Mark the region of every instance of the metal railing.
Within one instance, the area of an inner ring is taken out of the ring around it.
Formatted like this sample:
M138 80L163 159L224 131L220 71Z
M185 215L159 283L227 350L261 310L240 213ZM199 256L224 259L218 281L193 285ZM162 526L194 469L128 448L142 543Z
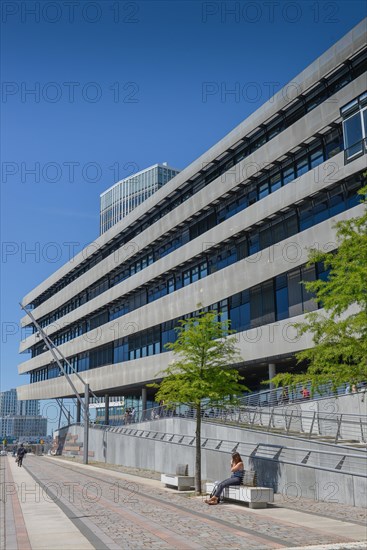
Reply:
M301 392L304 385L298 384L293 389L289 389L284 395L284 388L279 388L259 391L242 396L239 400L239 407L243 409L244 407L269 409L273 407L301 403L306 401L302 396ZM177 405L174 410L162 405L157 404L145 410L138 410L132 409L130 413L125 412L124 417L114 421L110 418L110 423L114 422L119 425L124 425L173 416L188 417L193 418L193 413L187 405ZM340 385L335 393L331 383L324 385L307 400L308 402L321 400L330 397L338 397L348 393L352 393L346 384ZM203 400L203 415L206 417L216 417L219 408L208 406ZM358 391L367 391L367 386L361 385ZM306 384L306 388L310 391L310 384ZM225 409L225 402L221 409Z
M208 422L230 424L235 426L272 432L279 432L289 435L311 438L322 438L331 443L345 442L366 444L367 440L367 415L339 413L335 412L323 412L310 410L313 401L303 399L292 401L292 396L284 403L272 407L268 406L251 406L251 395L241 399L238 406L209 407L202 409L202 420ZM191 420L195 419L196 415L193 409L185 405L180 405L172 409L161 405L142 411L134 412L118 422L118 426L132 426L142 422L151 421L173 417ZM280 390L271 390L263 392L269 396L273 395ZM308 411L303 407L307 401ZM263 399L256 402L264 403Z
M299 407L291 406L281 410L273 408L264 411L262 408L252 408L240 409L229 411L223 411L217 418L227 424L229 423L237 425L247 426L253 429L260 428L269 431L279 431L288 435L293 435L311 438L325 439L333 443L343 442L346 443L366 443L367 439L367 415L349 414L327 413L315 411L305 411Z

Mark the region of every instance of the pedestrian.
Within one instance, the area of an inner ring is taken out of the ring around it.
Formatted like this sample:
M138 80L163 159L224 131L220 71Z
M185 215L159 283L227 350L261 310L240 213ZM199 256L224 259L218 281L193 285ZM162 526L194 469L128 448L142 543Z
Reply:
M220 496L225 488L232 485L240 485L242 481L244 472L244 466L240 453L236 452L232 454L231 463L231 477L224 480L217 485L214 490L214 495L204 501L210 505L215 505L219 503Z
M305 387L303 387L300 393L301 393L303 399L309 399L310 397L310 391Z
M24 446L22 442L21 444L17 451L17 456L16 461L18 465L19 468L20 466L21 468L23 459L26 453L26 448L25 450Z
M357 393L358 389L357 391L357 386L354 384L353 384L351 389L352 393Z

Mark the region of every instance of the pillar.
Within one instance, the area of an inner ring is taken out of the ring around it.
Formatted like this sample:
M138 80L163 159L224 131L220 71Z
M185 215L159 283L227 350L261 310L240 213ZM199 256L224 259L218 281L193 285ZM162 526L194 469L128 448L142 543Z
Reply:
M142 401L142 417L141 415L142 420L144 420L145 414L145 412L147 408L147 388L143 386L141 395Z
M274 383L270 383L269 386L270 391L269 394L269 401L268 399L269 406L273 406L276 405L276 392ZM269 363L268 366L268 373L269 379L273 378L276 374L276 365L273 363Z
M105 425L109 425L109 395L105 394L105 415L104 413L105 419Z
M276 375L276 365L273 363L269 363L268 366L268 378L271 379ZM272 383L270 383L269 386L270 389L274 389L275 385Z
M76 418L76 422L79 423L81 422L81 405L79 400L77 400Z

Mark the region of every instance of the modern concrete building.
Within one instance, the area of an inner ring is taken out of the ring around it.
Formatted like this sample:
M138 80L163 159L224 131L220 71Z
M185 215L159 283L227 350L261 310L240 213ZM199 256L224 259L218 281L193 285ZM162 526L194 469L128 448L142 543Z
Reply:
M20 401L17 397L17 393L15 388L6 391L0 392L0 417L20 415L21 416L35 416L39 415L40 409L38 400Z
M125 217L140 204L180 172L168 166L167 163L154 165L116 183L100 195L100 235Z
M0 416L4 416L13 415L17 414L17 402L18 404L16 389L14 388L10 390L0 392Z
M39 416L25 416L15 415L17 416L0 417L0 438L28 438L29 440L33 440L46 437L47 433L47 418Z
M14 387L12 390L0 392L0 436L5 437L17 438L22 437L44 437L47 433L47 419L39 415L40 409L38 400L18 400L17 396L17 392Z
M97 239L98 249L83 251L25 296L23 302L97 395L134 397L141 400L142 408L153 396L145 388L173 358L163 347L175 337L174 329L178 320L194 313L199 305L219 312L221 319L230 318L243 359L237 366L246 378L246 384L253 387L279 370L295 368L294 353L313 344L309 336L298 337L292 325L318 306L300 282L328 276L322 264L307 267L308 248L316 246L323 250L336 249L334 223L362 214L363 209L357 196L366 168L366 145L367 69L366 24L364 20L315 61L266 103L210 149ZM20 351L30 350L32 357L19 365L19 372L30 379L17 390L20 399L45 399L72 395L70 387L35 332L20 343ZM72 378L81 394L85 386L72 374ZM22 326L31 326L30 317L24 316Z

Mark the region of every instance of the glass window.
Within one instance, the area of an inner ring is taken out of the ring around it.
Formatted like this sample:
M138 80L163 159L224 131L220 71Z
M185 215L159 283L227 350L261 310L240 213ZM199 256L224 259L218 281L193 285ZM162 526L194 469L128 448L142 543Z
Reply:
M261 286L259 285L250 290L250 301L251 323L251 327L258 326L262 324L262 317L263 313L262 300Z
M262 310L261 324L266 324L271 323L275 321L275 301L273 280L271 279L261 285Z
M168 291L169 294L173 292L174 292L175 288L174 278L173 277L169 279L167 283Z
M276 277L275 281L276 295L276 319L279 320L283 319L288 318L288 297L287 276L285 275L281 275Z
M277 243L285 239L288 235L285 234L285 228L283 220L281 220L277 223L273 223L271 229L274 244L275 243Z
M313 209L314 217L314 222L315 224L319 223L323 221L329 217L328 208L328 203L327 196L325 195L318 198L317 201L315 200L316 204L315 204Z
M160 286L158 295L161 297L165 296L167 293L167 286L166 282L162 282Z
M293 165L292 166L286 167L283 171L283 185L285 185L295 179L295 173Z
M218 271L219 270L224 268L228 265L227 260L227 255L225 251L224 251L220 254L218 254L216 263Z
M318 273L318 279L323 281L327 281L329 277L330 269L331 268L326 269L325 266L323 262L318 262L316 265L317 275Z
M248 204L250 205L254 204L257 200L257 190L255 189L253 190L251 190L248 194Z
M325 155L326 159L328 159L339 153L343 148L343 143L341 137L338 130L336 130L328 134L325 138Z
M301 159L297 162L296 169L297 177L299 177L308 171L308 158L306 157L302 159Z
M268 140L270 140L284 130L284 123L283 121L281 122L270 128L269 127L268 134Z
M208 266L206 261L200 264L200 278L203 278L207 276L208 274Z
M299 268L298 268L288 273L288 288L289 310L289 316L291 317L296 316L302 314L303 310L302 303L302 296L301 279L300 272Z
M284 224L286 237L290 237L298 232L298 221L297 216L293 211L290 215L286 215L284 220Z
M249 292L250 291L246 290L231 297L230 303L231 305L230 311L231 329L238 332L250 328L250 309Z
M317 166L323 162L324 162L324 156L322 148L312 152L310 156L310 161L311 169Z
M191 280L190 274L190 270L188 270L183 273L183 286L186 286L190 284Z
M309 112L321 103L327 98L327 94L326 89L321 83L314 91L307 95L306 100L307 101L306 108L307 112Z
M344 209L344 200L343 193L342 189L339 187L330 191L329 192L329 212L330 216L333 216L343 211Z
M260 239L260 248L262 249L266 248L272 244L273 243L272 238L272 228L271 226L267 226L260 230L259 241Z
M314 299L314 294L307 291L304 282L310 282L315 281L316 277L316 272L315 265L313 265L308 267L304 265L301 269L302 273L302 280L303 308L304 312L314 311L317 307L317 304Z
M345 67L341 75L339 70L337 73L329 79L328 83L329 93L331 95L335 93L350 82L352 78L352 76L350 72L349 67Z
M351 208L356 205L360 204L361 198L361 196L357 194L358 189L362 187L362 182L354 182L354 184L349 181L349 182L346 183L346 196L347 208Z
M251 255L259 251L260 250L259 237L259 233L257 232L255 233L250 235L249 238L249 255Z
M350 158L355 155L361 153L363 149L362 146L362 121L360 111L343 122L343 126L344 144L347 158Z
M247 237L242 237L241 240L238 241L237 246L237 256L239 260L244 258L247 257L248 253Z
M259 200L263 198L269 194L269 185L267 181L258 186L258 196Z
M176 274L175 279L175 289L177 290L181 288L182 288L182 275L180 274Z
M270 186L272 194L274 192L281 187L281 173L279 172L270 177Z
M310 227L314 224L313 217L313 206L312 201L309 201L299 207L299 215L300 231L302 231Z
M192 268L192 272L191 274L192 278L192 282L194 282L198 280L199 278L199 266Z

